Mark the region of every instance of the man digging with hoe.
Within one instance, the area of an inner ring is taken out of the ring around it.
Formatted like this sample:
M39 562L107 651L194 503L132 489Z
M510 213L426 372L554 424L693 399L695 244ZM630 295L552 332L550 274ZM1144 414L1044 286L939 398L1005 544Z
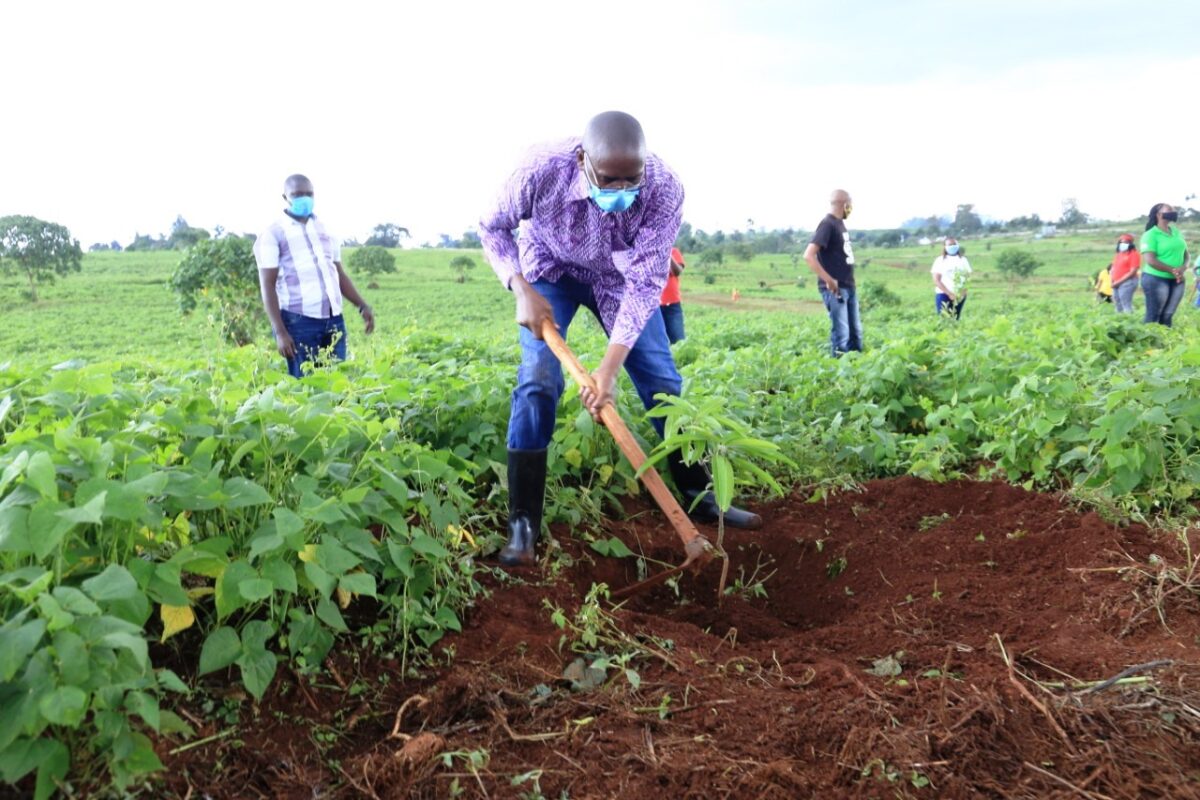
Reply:
M683 189L676 175L656 156L647 151L641 124L628 113L609 111L592 118L582 137L535 148L504 185L496 202L481 219L480 232L485 254L503 285L514 293L522 357L512 398L508 436L509 538L499 557L508 566L535 564L535 547L542 525L547 450L555 426L557 404L564 388L563 368L541 335L543 324L550 320L564 336L580 305L588 308L600 322L610 342L594 377L595 387L581 386L581 403L596 418L613 399L618 371L624 365L646 409L653 407L656 393L679 395L681 385L658 304L667 278L670 252L682 220ZM670 473L694 520L715 523L719 511L702 464L688 465L674 452L668 459ZM732 507L725 515L726 525L742 528L759 528L760 516ZM652 420L661 437L663 420Z

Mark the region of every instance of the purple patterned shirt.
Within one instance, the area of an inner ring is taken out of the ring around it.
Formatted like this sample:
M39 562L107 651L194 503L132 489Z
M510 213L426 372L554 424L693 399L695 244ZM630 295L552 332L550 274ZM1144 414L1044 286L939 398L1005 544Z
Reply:
M591 286L611 342L632 347L658 304L669 273L670 250L681 226L684 191L678 178L655 154L647 155L641 192L627 211L604 214L589 198L587 179L576 163L581 140L576 138L534 148L526 157L500 192L499 198L480 220L480 236L487 259L507 289L518 272L530 282L541 279L553 282L566 274Z

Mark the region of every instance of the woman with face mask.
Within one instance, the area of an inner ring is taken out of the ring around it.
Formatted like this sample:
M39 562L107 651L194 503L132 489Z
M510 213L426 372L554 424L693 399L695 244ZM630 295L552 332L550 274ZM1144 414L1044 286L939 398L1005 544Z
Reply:
M944 242L943 253L933 263L931 270L934 282L936 312L940 316L945 308L946 313L953 313L956 319L960 318L966 295L966 285L972 270L958 241L953 237L947 237Z
M1188 262L1188 247L1176 224L1178 215L1174 207L1166 203L1158 203L1151 208L1141 242L1143 272L1141 282L1146 301L1145 322L1170 326L1174 314L1184 295L1186 266Z
M1118 238L1114 258L1109 268L1115 305L1117 313L1131 313L1133 309L1132 299L1137 287L1140 270L1141 256L1134 243L1134 236L1126 233Z

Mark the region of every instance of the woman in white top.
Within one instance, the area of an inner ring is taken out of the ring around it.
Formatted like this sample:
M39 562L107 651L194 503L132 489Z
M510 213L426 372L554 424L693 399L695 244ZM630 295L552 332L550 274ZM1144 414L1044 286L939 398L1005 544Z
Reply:
M953 312L956 319L960 318L963 305L967 295L966 285L972 270L957 240L953 237L947 237L944 242L943 253L933 263L931 270L934 281L936 311L940 315L945 308L947 313Z

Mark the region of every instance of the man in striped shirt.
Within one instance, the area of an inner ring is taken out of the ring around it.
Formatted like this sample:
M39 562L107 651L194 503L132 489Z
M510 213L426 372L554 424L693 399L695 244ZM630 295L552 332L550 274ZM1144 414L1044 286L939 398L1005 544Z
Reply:
M288 205L283 214L256 240L254 251L258 266L262 298L276 341L279 353L285 357L290 375L300 378L303 364L315 361L325 353L340 361L346 358L346 330L342 314L343 296L355 305L363 318L367 335L374 331L374 312L361 296L342 267L339 242L313 213L314 186L307 177L297 174L286 178L283 196Z

